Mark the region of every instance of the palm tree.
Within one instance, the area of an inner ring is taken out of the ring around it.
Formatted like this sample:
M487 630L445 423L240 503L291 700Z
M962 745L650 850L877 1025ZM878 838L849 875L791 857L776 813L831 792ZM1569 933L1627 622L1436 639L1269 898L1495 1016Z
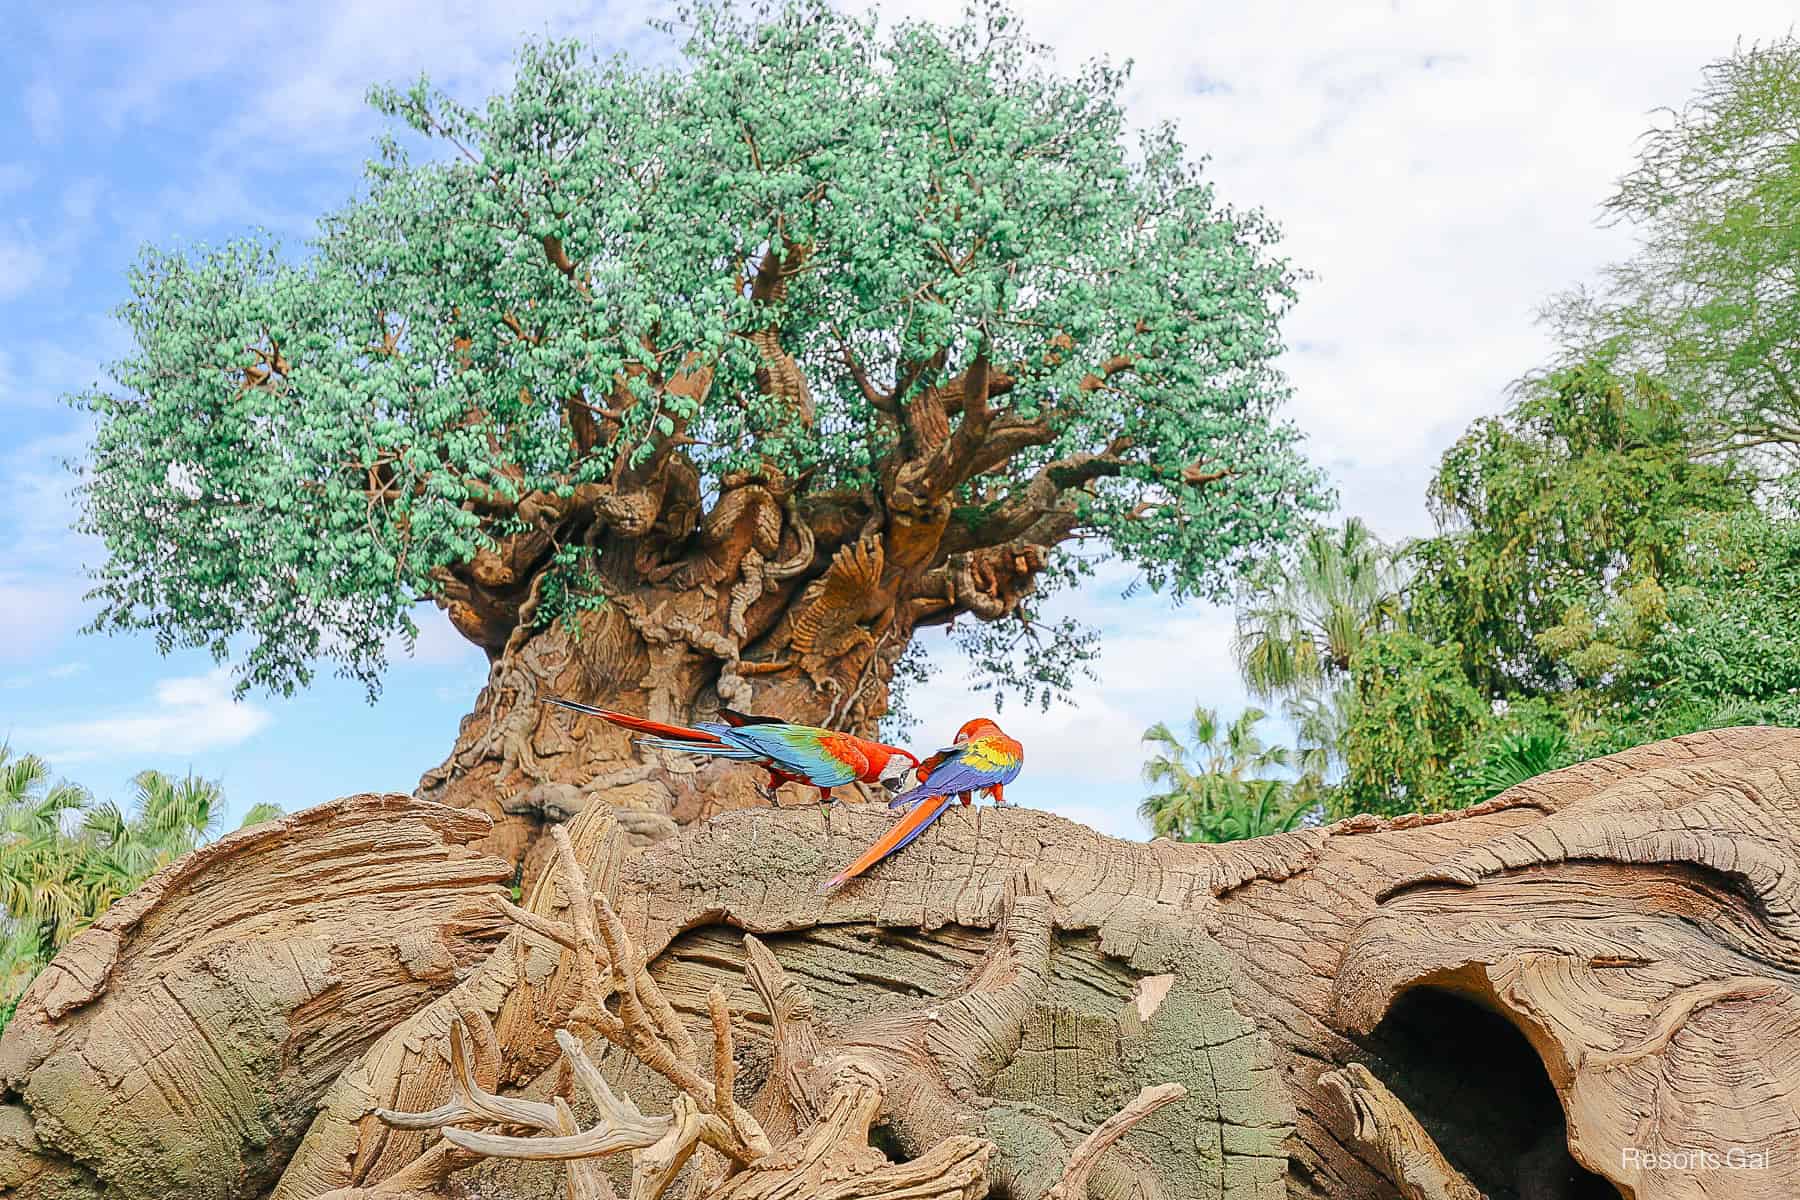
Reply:
M85 790L66 782L51 783L48 765L35 755L13 756L10 746L0 743L0 905L3 909L8 953L47 950L56 945L55 930L79 920L86 903L65 829L69 814L80 812L92 799Z
M1340 528L1313 528L1291 562L1271 561L1255 574L1240 593L1233 647L1243 681L1255 697L1280 700L1297 733L1298 791L1311 794L1318 807L1343 770L1343 739L1349 725L1355 699L1348 682L1352 660L1371 636L1400 624L1403 575L1396 552L1375 537L1360 519L1348 517Z
M1317 527L1304 538L1293 563L1270 562L1254 574L1240 596L1233 648L1244 682L1258 699L1298 698L1343 679L1356 652L1371 635L1398 624L1401 618L1400 591L1402 577L1394 552L1373 535L1361 519L1348 518L1341 528Z
M1284 702L1284 712L1295 727L1296 747L1294 763L1302 778L1322 791L1331 781L1340 778L1345 764L1343 750L1355 703L1354 691L1346 679L1335 685L1311 691Z
M1146 782L1159 790L1146 797L1138 810L1157 835L1202 841L1225 841L1289 829L1307 806L1293 807L1294 783L1285 779L1268 777L1265 772L1285 770L1291 765L1286 747L1264 743L1256 727L1268 716L1262 709L1248 708L1227 725L1222 725L1215 710L1197 704L1191 716L1185 740L1162 722L1150 728L1142 739L1154 748L1142 771Z
M9 747L0 744L0 922L0 1028L4 1025L20 993L56 951L152 874L214 837L222 827L224 800L219 784L191 775L178 780L157 771L143 771L132 779L133 794L128 808L111 801L98 802L84 789L64 781L51 785L49 767L37 756L12 757ZM258 805L246 816L246 825L280 814L272 805Z
M1518 784L1570 763L1573 758L1567 733L1559 728L1506 734L1485 747L1475 765L1466 788L1471 803L1488 799Z

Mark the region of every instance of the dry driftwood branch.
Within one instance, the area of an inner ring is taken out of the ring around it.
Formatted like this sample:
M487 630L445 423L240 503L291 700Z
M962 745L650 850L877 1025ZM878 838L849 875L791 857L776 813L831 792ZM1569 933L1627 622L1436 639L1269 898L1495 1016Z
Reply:
M735 1170L770 1154L771 1144L754 1117L734 1102L735 1046L721 991L713 1004L712 1082L701 1076L698 1049L658 986L643 968L641 956L604 894L595 895L565 827L552 828L557 883L570 917L558 922L498 898L494 904L524 930L557 943L572 955L586 996L575 1013L680 1090L668 1116L646 1116L628 1097L615 1092L574 1035L565 1028L555 1031L564 1069L600 1114L595 1124L581 1130L560 1095L548 1103L498 1095L482 1086L475 1074L469 1042L472 1029L479 1044L498 1046L491 1022L478 1009L453 1021L449 1032L451 1099L432 1109L409 1113L379 1106L372 1115L395 1130L439 1130L444 1141L475 1159L494 1158L568 1163L568 1189L573 1200L599 1200L611 1188L587 1160L628 1152L633 1158L632 1200L655 1200L669 1187L702 1144L719 1151ZM616 998L618 1013L607 1007Z
M978 1137L951 1135L905 1164L891 1164L869 1145L870 1127L884 1109L888 1064L849 1052L808 1061L807 1120L776 1150L756 1116L734 1101L738 1051L725 990L716 984L706 995L711 1079L702 1075L701 1051L655 980L645 971L639 950L606 896L591 888L566 829L551 830L556 852L555 886L564 897L567 920L558 920L502 900L495 903L525 931L554 943L572 957L586 996L574 1009L605 1038L676 1089L666 1115L646 1116L630 1098L615 1090L572 1032L559 1028L560 1073L580 1087L599 1118L583 1130L560 1095L547 1102L499 1095L478 1078L479 1046L496 1066L503 1053L486 1014L474 1008L453 1019L449 1033L450 1097L420 1112L377 1107L371 1115L393 1130L437 1130L442 1138L405 1169L375 1186L326 1192L324 1200L411 1196L442 1185L449 1174L487 1159L564 1163L570 1200L603 1200L612 1190L593 1160L622 1153L632 1156L631 1200L657 1200L687 1169L691 1196L735 1200L804 1196L907 1200L973 1200L984 1192L992 1144ZM746 939L773 1026L790 1025L807 1006L760 945ZM1097 1133L1080 1173L1129 1126L1172 1095Z
M1338 1098L1350 1116L1346 1137L1366 1155L1398 1189L1403 1200L1486 1200L1485 1195L1452 1166L1412 1112L1362 1064L1356 1063L1320 1077L1320 1084Z
M1160 1109L1185 1098L1188 1090L1179 1084L1167 1083L1147 1086L1127 1105L1099 1126L1073 1151L1060 1181L1047 1192L1044 1200L1087 1200L1089 1179L1101 1156L1133 1127Z

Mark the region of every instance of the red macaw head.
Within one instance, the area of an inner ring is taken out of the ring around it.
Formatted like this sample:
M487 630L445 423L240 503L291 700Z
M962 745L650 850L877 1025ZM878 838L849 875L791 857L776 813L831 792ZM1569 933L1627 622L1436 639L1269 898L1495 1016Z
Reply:
M1001 733L1001 729L993 720L985 718L977 718L967 722L960 728L955 736L953 744L962 744L977 737Z
M895 791L901 782L917 768L919 760L910 752L901 748L871 743L865 750L872 755L878 752L885 752L885 758L877 766L877 782Z

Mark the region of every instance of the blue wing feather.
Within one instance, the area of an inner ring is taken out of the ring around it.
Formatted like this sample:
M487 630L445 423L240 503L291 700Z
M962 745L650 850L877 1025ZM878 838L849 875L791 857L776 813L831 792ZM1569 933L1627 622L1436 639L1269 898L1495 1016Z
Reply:
M848 783L857 778L856 768L826 752L819 742L818 730L803 726L762 724L731 728L719 734L726 743L755 750L786 770L803 777L817 786L832 787Z
M1014 763L997 770L970 763L959 749L935 769L928 777L889 802L890 808L902 807L933 796L953 795L1011 782L1020 772L1022 764Z
M640 745L676 752L737 760L754 760L765 756L755 750L715 744L656 737L640 737L635 740Z

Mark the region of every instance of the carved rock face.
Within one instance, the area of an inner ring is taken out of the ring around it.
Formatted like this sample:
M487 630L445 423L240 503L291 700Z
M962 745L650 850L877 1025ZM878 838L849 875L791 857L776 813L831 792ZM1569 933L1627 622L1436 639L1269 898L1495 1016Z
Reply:
M488 826L481 817L395 795L348 798L227 836L169 866L71 942L28 990L0 1043L0 1070L10 1103L0 1121L0 1181L18 1197L221 1198L249 1194L274 1182L329 1084L388 1028L442 993L482 959L505 927L483 900L510 871L505 864L466 849Z
M1735 729L1677 739L1544 776L1508 791L1503 800L1542 812L1530 825L1419 867L1390 884L1379 914L1362 925L1346 949L1337 982L1337 1017L1351 1032L1366 1033L1410 990L1429 987L1463 994L1507 1017L1536 1050L1568 1118L1568 1150L1582 1167L1616 1182L1640 1200L1698 1195L1786 1198L1800 1193L1800 1157L1791 1153L1752 1160L1800 1125L1800 873L1800 732L1771 729Z
M1746 728L1674 740L1542 777L1474 810L1386 821L1368 818L1226 846L1124 843L1031 809L955 808L910 848L829 897L813 889L888 825L885 808L732 811L643 848L605 804L587 804L569 827L589 888L612 897L657 986L702 1045L715 987L736 1040L735 1093L779 1147L836 1111L847 1128L875 1113L863 1147L915 1162L940 1151L1015 1200L1045 1200L1075 1143L1146 1084L1181 1083L1188 1095L1153 1113L1096 1163L1094 1197L1466 1198L1517 1195L1782 1198L1800 1194L1799 1162L1780 1153L1796 1124L1796 884L1800 876L1800 732ZM312 1200L336 1189L374 1189L422 1159L426 1135L383 1127L371 1109L431 1110L447 1098L447 1034L455 1021L491 1026L483 1086L542 1098L558 1084L556 1030L577 1022L579 961L554 941L515 929L474 970L494 866L455 845L480 823L394 798L358 798L289 819L285 841L222 840L217 872L172 871L125 905L37 986L0 1055L16 1107L0 1108L0 1181L33 1198L97 1195L102 1181L179 1179L186 1194L222 1198L261 1193L316 1099L319 1114L274 1187L276 1200ZM556 1171L484 1162L448 1191L516 1200L562 1195ZM662 1076L596 1041L588 1049L648 1112L670 1097ZM144 1041L140 1032L170 994L209 1037ZM332 982L258 949L272 935L302 947L315 936ZM567 897L551 880L531 889L530 912L561 921ZM193 1124L192 1141L164 1138L147 1114ZM1701 1171L1659 1168L1663 1153L1701 1155ZM973 1175L920 1194L965 1197ZM376 963L371 985L351 986L358 963ZM106 1195L162 1195L138 1181ZM736 1175L747 1195L777 1179Z

